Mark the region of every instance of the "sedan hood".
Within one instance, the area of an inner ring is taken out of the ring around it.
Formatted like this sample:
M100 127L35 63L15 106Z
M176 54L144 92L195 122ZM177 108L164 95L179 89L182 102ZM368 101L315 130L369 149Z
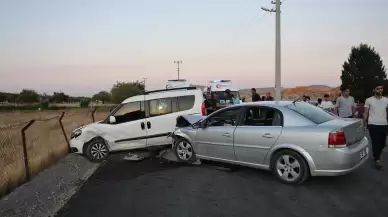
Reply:
M178 116L176 124L176 127L180 127L178 128L184 127L191 126L193 127L195 123L196 123L205 118L207 116L197 115L181 115L183 116Z

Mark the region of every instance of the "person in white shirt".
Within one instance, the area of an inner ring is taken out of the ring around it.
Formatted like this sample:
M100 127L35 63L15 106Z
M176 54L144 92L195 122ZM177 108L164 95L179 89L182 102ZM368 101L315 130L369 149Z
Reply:
M386 135L388 123L387 116L388 98L382 96L383 90L383 85L377 84L374 90L374 96L370 97L365 102L364 119L364 126L367 126L370 136L372 144L372 150L376 168L380 169L382 166L380 159L381 154L385 146L386 140Z
M324 99L321 103L319 107L327 111L332 112L334 111L335 107L332 101L330 101L330 96L327 94L324 95Z

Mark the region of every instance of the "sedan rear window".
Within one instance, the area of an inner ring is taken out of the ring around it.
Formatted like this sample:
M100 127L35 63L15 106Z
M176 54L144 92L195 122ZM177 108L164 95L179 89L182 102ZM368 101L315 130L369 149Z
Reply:
M332 115L326 112L320 108L305 102L297 102L284 106L286 107L291 110L292 110L308 119L317 124L319 124L330 121L335 119L335 116Z

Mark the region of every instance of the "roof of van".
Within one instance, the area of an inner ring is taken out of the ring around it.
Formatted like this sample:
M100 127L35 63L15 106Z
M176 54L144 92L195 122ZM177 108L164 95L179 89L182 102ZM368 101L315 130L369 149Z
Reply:
M135 102L139 101L156 99L163 98L179 96L192 95L203 95L203 94L202 90L194 87L186 87L188 88L183 88L165 89L152 91L146 92L142 95L139 95L127 98L121 103Z

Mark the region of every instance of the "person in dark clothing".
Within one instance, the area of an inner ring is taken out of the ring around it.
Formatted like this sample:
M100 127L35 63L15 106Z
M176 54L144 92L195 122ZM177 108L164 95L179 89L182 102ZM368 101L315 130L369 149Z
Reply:
M266 97L266 101L273 101L274 99L271 95L271 93L269 92L267 92Z
M252 102L262 101L261 100L261 98L259 94L257 93L255 88L253 88L251 89L252 97Z
M207 111L207 115L209 115L215 111L216 109L216 103L217 103L213 93L210 93L205 96L206 99L204 103L205 103L206 111Z
M233 105L234 103L233 95L229 89L226 89L223 97L221 97L217 99L216 108L219 109L226 107L230 105Z
M264 96L262 96L261 99L261 101L266 101L266 97Z

